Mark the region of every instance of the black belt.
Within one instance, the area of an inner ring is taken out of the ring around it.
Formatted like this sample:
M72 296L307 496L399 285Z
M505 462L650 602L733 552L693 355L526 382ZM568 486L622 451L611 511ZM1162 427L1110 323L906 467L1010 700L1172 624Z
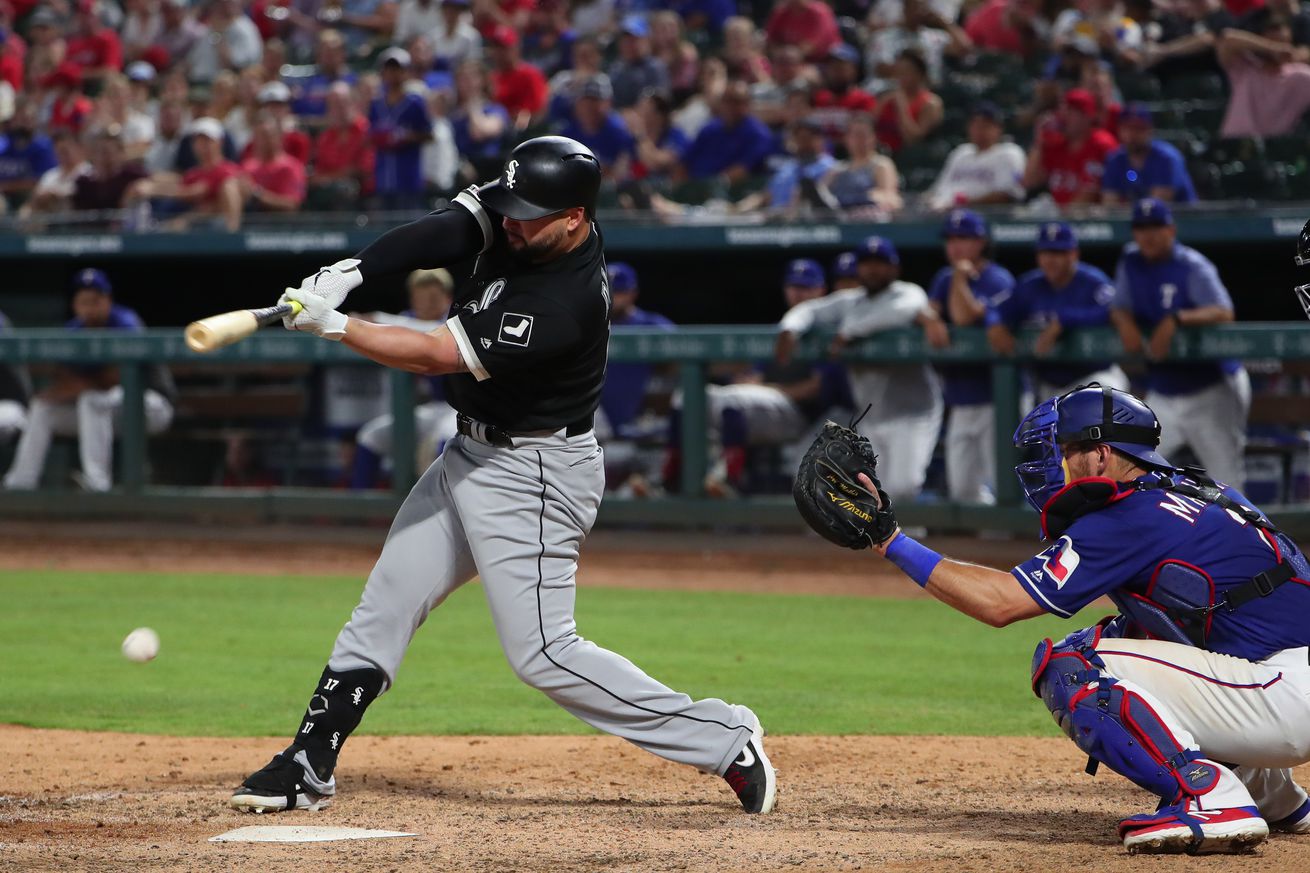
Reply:
M457 417L457 429L458 433L500 448L511 448L515 446L513 437L541 437L556 434L558 430L545 429L537 431L512 432L496 426L476 421L461 413ZM594 426L592 415L564 426L565 436L570 437L578 436L591 431Z

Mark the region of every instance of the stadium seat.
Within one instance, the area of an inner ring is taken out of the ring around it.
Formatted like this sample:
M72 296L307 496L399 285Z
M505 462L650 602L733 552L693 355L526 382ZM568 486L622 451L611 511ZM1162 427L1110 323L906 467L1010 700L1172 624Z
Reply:
M1200 159L1195 159L1188 162L1188 172L1192 179L1198 198L1202 200L1217 200L1224 199L1225 195L1222 176L1218 167L1213 163Z
M1227 88L1225 80L1219 74L1198 74L1172 77L1163 84L1163 96L1170 99L1181 100L1209 100L1226 98Z
M1122 70L1117 73L1116 82L1124 101L1140 101L1147 102L1159 100L1162 90L1159 80L1154 75L1128 70Z

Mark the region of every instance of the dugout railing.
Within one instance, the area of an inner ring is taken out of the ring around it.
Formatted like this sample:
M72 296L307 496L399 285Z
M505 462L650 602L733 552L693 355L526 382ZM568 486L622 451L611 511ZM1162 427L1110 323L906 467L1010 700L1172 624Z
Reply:
M119 479L113 492L95 495L66 489L0 493L0 515L15 517L48 516L115 517L129 514L159 517L238 515L269 519L316 518L377 518L390 516L415 478L414 375L389 370L390 400L394 416L392 493L364 493L300 487L268 488L169 487L149 483L143 401L147 368L153 363L222 366L359 364L359 358L341 345L271 329L211 355L196 355L185 346L180 329L154 329L138 334L25 329L0 335L0 361L18 364L106 364L118 366L125 395L117 441ZM682 430L683 459L680 494L659 499L605 500L600 522L677 525L793 525L798 522L789 496L711 499L702 495L707 460L705 387L711 363L760 360L771 357L777 332L770 327L704 326L670 331L631 329L613 334L611 360L675 365L683 397ZM929 349L920 331L892 331L849 347L842 358L849 362L973 362L991 369L997 415L995 464L998 505L990 507L937 502L909 504L900 509L904 523L938 528L1032 531L1035 519L1023 503L1012 471L1015 459L1010 437L1018 417L1024 363L1033 359L1034 332L1020 334L1014 356L998 359L978 329L954 330L949 349ZM1270 361L1310 360L1310 324L1253 322L1179 331L1172 349L1173 360L1229 358ZM1089 330L1068 334L1046 360L1125 360L1117 337L1111 330ZM1310 504L1276 506L1274 516L1290 528L1310 530ZM815 335L804 339L797 355L814 360L826 354L827 337Z

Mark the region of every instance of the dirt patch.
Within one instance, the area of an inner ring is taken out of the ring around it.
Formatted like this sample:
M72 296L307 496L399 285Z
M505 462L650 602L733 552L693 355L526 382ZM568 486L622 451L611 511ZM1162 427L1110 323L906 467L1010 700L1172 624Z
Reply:
M722 781L658 759L610 737L356 737L342 760L339 799L326 810L257 817L226 809L227 792L282 745L279 740L213 740L0 727L0 867L18 870L508 870L832 870L870 868L926 871L1141 870L1146 861L1127 857L1113 835L1117 818L1149 808L1151 798L1111 773L1091 781L1080 773L1082 758L1066 740L911 737L772 737L767 744L781 777L779 808L772 816L746 817ZM212 844L207 838L249 824L313 824L415 831L417 838L304 845ZM1260 851L1260 859L1214 858L1204 861L1206 871L1304 871L1310 837L1274 836ZM1195 869L1196 859L1149 858L1154 871Z

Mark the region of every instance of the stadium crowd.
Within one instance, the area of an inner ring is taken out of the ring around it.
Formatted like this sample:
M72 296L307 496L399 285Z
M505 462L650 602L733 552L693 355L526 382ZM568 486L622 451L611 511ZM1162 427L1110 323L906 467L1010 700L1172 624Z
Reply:
M530 135L558 131L589 144L605 164L605 203L679 217L697 208L782 216L839 211L877 219L907 208L934 210L1034 201L1051 213L1074 204L1128 202L1145 195L1180 204L1200 198L1287 196L1309 191L1302 113L1310 106L1310 10L1295 0L776 0L200 0L6 0L0 4L0 204L30 222L59 215L118 222L126 229L196 227L235 230L252 213L418 209L494 172L507 148Z

